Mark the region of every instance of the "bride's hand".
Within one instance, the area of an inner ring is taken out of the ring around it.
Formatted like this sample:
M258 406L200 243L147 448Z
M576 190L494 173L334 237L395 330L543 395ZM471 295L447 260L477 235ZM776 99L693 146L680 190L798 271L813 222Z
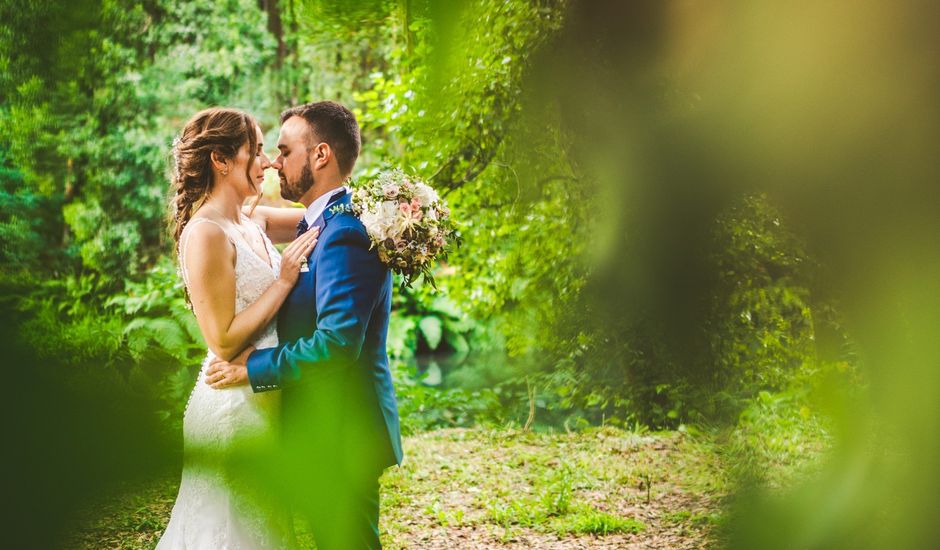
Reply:
M217 357L212 359L206 373L205 382L213 388L218 389L240 385L249 384L249 380L247 374L247 360L250 355L256 348L250 345L229 362Z
M279 280L293 287L297 280L301 269L307 262L307 258L315 246L319 232L319 228L314 227L287 245L282 253Z

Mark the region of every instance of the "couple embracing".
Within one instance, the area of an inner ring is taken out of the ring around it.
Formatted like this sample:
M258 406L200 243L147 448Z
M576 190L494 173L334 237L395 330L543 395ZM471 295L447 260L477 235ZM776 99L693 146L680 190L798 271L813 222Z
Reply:
M305 519L320 550L379 548L379 478L385 468L402 462L397 406L386 351L392 287L390 270L379 258L362 223L350 210L351 191L345 186L360 152L359 128L353 114L341 104L325 101L294 107L282 113L277 156L273 162L265 155L261 130L251 115L234 109L209 109L193 116L174 145L175 162L173 216L181 272L187 294L209 350L184 414L184 467L178 496L158 549L225 549L290 548L296 546L292 515ZM304 204L301 208L242 207L248 198L259 194L265 168L277 169L283 198ZM280 254L272 244L290 242Z

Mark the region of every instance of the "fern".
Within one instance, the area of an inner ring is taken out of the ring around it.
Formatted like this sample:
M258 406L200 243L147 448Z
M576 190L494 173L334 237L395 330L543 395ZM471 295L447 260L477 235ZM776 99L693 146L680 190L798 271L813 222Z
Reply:
M160 318L138 318L133 320L125 326L123 333L127 339L128 345L137 360L141 358L149 347L151 343L155 343L163 350L175 357L183 359L187 358L188 341L186 333L174 319L170 318L158 317Z

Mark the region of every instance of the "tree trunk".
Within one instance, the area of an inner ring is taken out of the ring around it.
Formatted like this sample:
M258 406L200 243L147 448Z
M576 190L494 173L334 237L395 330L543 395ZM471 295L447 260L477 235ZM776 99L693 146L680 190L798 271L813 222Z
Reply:
M277 42L277 48L275 64L276 69L281 69L286 53L286 49L280 12L278 4L278 0L259 0L259 7L268 15L267 26L268 30L275 38Z
M403 33L405 38L407 55L406 59L409 63L413 56L413 49L412 36L410 30L410 21L411 17L410 10L410 0L399 0L400 9L402 16Z

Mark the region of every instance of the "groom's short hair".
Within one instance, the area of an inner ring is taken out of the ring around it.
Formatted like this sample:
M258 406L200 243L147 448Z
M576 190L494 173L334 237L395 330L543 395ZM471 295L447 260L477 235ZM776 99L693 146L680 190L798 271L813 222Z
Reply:
M297 116L306 120L310 127L311 132L320 140L329 144L335 155L341 172L346 175L350 174L359 155L361 146L360 131L355 117L351 111L341 104L331 101L318 101L293 107L282 112L280 119L282 124L290 118ZM307 147L312 147L314 143L313 136L308 136L309 143Z

